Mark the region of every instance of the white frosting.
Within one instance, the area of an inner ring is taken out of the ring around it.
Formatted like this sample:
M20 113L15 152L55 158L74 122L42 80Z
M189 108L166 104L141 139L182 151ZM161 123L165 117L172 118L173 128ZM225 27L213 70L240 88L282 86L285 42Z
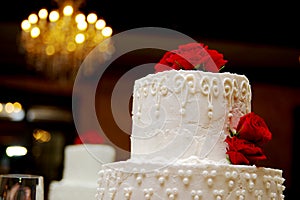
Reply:
M228 133L229 126L236 127L239 117L251 111L251 91L248 79L242 75L227 73L214 73L198 71L178 70L172 70L149 75L140 79L135 82L133 94L133 103L132 118L133 122L131 140L131 158L135 160L145 160L154 159L163 162L167 162L174 161L178 159L185 159L191 156L196 156L202 159L206 158L218 162L224 162L226 159L224 139Z
M215 164L189 164L187 165L181 164L162 167L158 163L155 167L151 162L145 163L135 163L128 161L123 161L104 165L102 170L99 171L99 176L97 192L96 196L98 200L119 199L145 200L178 199L194 199L192 200L207 199L225 200L248 199L261 200L266 199L279 200L284 199L283 191L285 188L283 185L282 171L268 168L259 168L254 166ZM157 170L147 170L155 168Z
M165 166L158 164L154 164L150 162L146 163L136 163L129 161L123 161L104 165L102 170L99 171L99 176L96 198L99 200L144 200L161 200L176 199L181 200L185 199L200 200L242 200L246 199L261 200L267 199L274 200L280 200L284 199L283 191L285 188L283 184L282 171L269 168L259 168L255 166L218 164L180 164Z
M134 86L133 97L131 149L131 158L126 161L104 164L98 174L97 200L165 200L169 199L214 200L242 200L246 199L261 200L265 199L276 200L284 199L283 192L285 188L281 170L261 167L242 165L230 165L226 158L226 144L223 139L229 134L228 129L236 126L240 117L251 111L251 89L248 79L242 75L227 73L215 73L196 71L171 70L149 75L136 81Z
M64 167L62 180L58 181L51 181L49 188L49 200L71 200L94 199L95 197L95 193L97 186L97 173L101 168L102 164L107 163L114 162L115 160L116 152L114 148L108 145L102 144L78 144L74 145L69 145L65 147Z

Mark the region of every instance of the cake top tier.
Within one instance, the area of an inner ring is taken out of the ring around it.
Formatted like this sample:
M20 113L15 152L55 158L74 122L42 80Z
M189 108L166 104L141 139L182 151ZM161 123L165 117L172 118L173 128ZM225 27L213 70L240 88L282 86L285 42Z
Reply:
M236 126L240 117L251 111L251 91L248 79L243 75L228 73L220 73L206 72L195 70L169 70L148 75L140 79L135 81L133 96L133 107L132 111L133 119L133 126L131 139L132 145L132 157L147 158L151 155L151 159L158 158L165 159L170 158L170 147L173 152L180 151L186 151L177 153L183 154L179 158L183 159L195 156L201 159L208 159L216 161L222 160L226 160L224 137L229 134L229 128ZM162 148L162 152L158 150Z

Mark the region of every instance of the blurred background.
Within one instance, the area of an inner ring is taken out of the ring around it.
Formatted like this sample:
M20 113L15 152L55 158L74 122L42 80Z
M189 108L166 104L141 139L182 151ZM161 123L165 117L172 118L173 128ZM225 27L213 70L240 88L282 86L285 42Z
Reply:
M266 147L265 151L269 159L262 165L269 167L282 169L286 188L285 192L286 198L290 200L299 184L296 179L299 175L296 154L300 129L300 64L299 13L296 6L289 2L272 3L264 5L252 1L231 5L227 3L183 1L185 3L167 2L165 6L161 1L122 2L103 0L70 1L73 5L73 15L67 12L64 16L62 11L66 1L42 0L16 0L2 2L0 16L0 66L0 173L31 173L40 174L45 177L46 193L49 182L62 179L64 152L65 145L73 144L78 132L74 124L72 105L75 97L77 115L81 116L78 122L84 131L89 129L89 113L86 112L82 94L73 93L73 82L76 71L89 51L104 39L127 30L142 27L161 27L178 31L221 52L229 62L223 71L244 74L249 78L252 88L252 110L264 118L273 134L273 139ZM117 160L124 160L128 158L130 150L130 135L124 129L130 130L130 101L127 108L117 111L125 127L120 128L114 119L111 107L112 90L124 73L138 65L158 62L164 52L153 49L140 49L121 56L109 66L99 81L95 97L97 117L105 133L103 142L111 144L118 148ZM108 44L98 51L102 54L99 63L109 58L114 52L114 45ZM75 21L75 13L84 14L86 23L76 26L80 23ZM60 17L55 20L55 12L51 22L47 19L51 12L58 9ZM81 91L89 91L89 84L95 84L94 79L86 82ZM131 90L134 79L130 79L126 83ZM39 12L43 7L47 10L46 16ZM77 38L76 42L69 42L71 35ZM20 24L27 19L29 24L25 22L23 31ZM146 73L152 73L154 69L150 68ZM93 73L94 68L86 74ZM37 15L29 17L33 12ZM88 17L91 12L97 15L92 15Z

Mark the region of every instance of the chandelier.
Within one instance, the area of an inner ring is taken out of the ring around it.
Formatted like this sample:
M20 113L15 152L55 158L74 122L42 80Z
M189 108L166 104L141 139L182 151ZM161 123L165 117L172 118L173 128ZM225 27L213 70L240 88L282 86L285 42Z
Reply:
M60 2L57 9L49 11L45 8L40 9L37 13L30 14L27 19L23 20L21 24L22 31L21 32L20 41L21 49L25 56L28 66L41 73L51 79L68 81L74 79L81 64L84 59L91 50L96 48L99 52L99 62L103 62L110 57L114 50L112 42L110 38L112 34L112 28L106 25L106 21L102 18L98 18L97 14L93 12L86 14L78 10L82 2L70 1L63 1L56 0ZM85 73L92 73L92 69L91 71Z

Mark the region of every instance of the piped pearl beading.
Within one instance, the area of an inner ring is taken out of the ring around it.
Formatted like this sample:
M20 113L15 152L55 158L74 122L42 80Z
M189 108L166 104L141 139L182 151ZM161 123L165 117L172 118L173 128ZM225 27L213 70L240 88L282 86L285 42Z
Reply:
M117 163L104 164L99 173L98 186L96 195L98 200L119 199L133 200L167 199L185 199L189 196L194 200L208 199L223 200L243 200L247 199L262 200L268 199L271 200L284 200L283 192L285 188L283 185L285 179L282 176L282 171L275 169L251 166L233 165L217 165L211 164L193 165L172 165L164 167L158 164L145 163L145 164L128 161L115 162ZM119 176L119 179L115 178L115 174ZM153 171L154 165L158 167ZM137 177L142 177L138 182Z

